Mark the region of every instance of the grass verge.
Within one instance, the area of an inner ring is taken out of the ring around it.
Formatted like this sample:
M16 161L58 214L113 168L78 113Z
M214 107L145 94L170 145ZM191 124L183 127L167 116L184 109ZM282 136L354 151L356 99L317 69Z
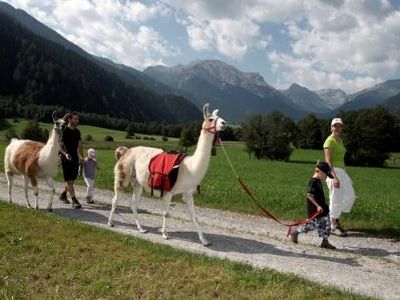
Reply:
M362 299L362 297L335 289L318 285L291 275L285 275L272 271L260 270L244 265L179 251L167 246L153 244L133 237L125 236L50 214L39 212L0 202L0 214L2 218L0 225L0 299L47 299L59 298L74 299L79 298L134 299L191 299L229 298L244 299L308 299L312 298L335 299Z

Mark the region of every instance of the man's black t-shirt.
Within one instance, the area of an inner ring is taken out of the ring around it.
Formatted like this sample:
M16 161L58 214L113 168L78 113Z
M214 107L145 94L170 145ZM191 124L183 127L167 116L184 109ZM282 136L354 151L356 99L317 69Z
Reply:
M74 160L78 160L78 149L79 141L81 141L81 134L79 130L77 129L72 129L68 127L66 127L63 133L63 144L66 151L71 157Z
M309 184L307 190L307 195L312 195L317 203L318 203L318 205L322 207L323 211L318 217L328 216L329 212L329 208L325 202L325 197L322 184L320 180L314 177L310 179ZM307 199L308 217L312 217L317 211L316 207L311 201Z

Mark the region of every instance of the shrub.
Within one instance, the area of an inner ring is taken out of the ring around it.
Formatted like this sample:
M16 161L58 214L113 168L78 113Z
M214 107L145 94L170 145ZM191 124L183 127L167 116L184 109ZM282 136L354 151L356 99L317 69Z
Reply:
M85 140L88 141L93 141L93 138L91 134L87 134L89 135L86 135Z
M9 141L13 138L18 138L18 136L14 128L12 126L11 128L7 129L5 133L5 136L8 141Z
M167 142L168 141L168 137L166 136L162 136L162 140L163 142Z
M22 131L21 134L21 138L24 139L28 139L43 142L47 140L46 133L46 132L41 129L43 128L40 128L39 123L35 120L30 120ZM47 132L48 135L48 130Z
M107 135L107 136L104 137L104 141L111 142L115 141L114 140L112 136Z

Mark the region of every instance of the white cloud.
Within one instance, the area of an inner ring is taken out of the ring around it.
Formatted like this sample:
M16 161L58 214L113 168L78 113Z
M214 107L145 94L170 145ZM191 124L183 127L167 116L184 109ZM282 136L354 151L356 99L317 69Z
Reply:
M182 22L182 16L178 16L179 22L185 25L188 36L189 44L193 49L198 51L207 50L216 50L220 53L228 57L239 60L251 49L259 50L264 49L271 40L271 36L262 34L259 25L250 18L243 14L242 10L246 10L245 2L237 0L231 1L189 1L168 0L164 1L173 7L178 11L183 11L185 15Z
M253 0L246 2L247 6L245 11L247 16L254 20L258 22L286 22L286 21L299 19L303 16L305 8L304 0L287 0L283 1L269 0Z
M318 61L310 59L294 57L294 55L278 53L274 51L268 54L268 58L272 64L273 71L276 72L277 80L276 85L278 88L285 89L291 84L295 82L301 85L308 87L309 89L316 90L327 88L339 88L351 93L377 84L381 82L383 78L367 76L357 76L353 78L347 78L342 74L338 72L326 71L318 67Z
M187 31L189 38L189 42L192 48L196 50L202 50L215 48L223 55L236 59L241 59L249 49L261 49L265 48L271 38L268 36L261 35L259 26L247 19L243 20L219 19L208 21L200 21L191 17L189 19L189 24L187 27Z
M390 3L386 1L343 1L337 5L322 5L317 1L307 1L306 10L301 22L291 21L286 24L288 34L292 40L291 47L292 53L284 55L279 55L275 52L269 53L268 58L272 64L281 84L287 85L294 81L315 88L338 86L351 91L367 87L385 78L392 76L399 72L400 50L400 37L398 29L400 28L400 12L390 8Z
M135 22L144 22L156 17L160 15L165 16L172 14L172 12L169 7L159 2L150 5L146 5L140 2L128 2L122 7L122 12L124 19Z

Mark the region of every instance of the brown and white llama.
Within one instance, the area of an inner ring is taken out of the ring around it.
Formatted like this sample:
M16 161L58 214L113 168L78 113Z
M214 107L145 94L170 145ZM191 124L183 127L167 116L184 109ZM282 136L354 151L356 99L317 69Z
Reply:
M215 136L215 134L225 128L225 121L217 115L218 110L214 110L212 114L209 111L209 106L207 103L203 108L203 114L204 120L196 149L193 155L185 157L180 165L177 180L171 191L165 192L162 196L164 203L162 230L163 238L167 239L168 237L166 230L166 220L168 216L172 196L178 194L182 194L184 202L187 204L189 216L198 234L200 240L203 245L207 246L209 243L204 236L197 221L193 197L193 195L206 173L209 165L212 147ZM148 180L150 174L149 169L149 163L152 158L163 151L162 149L141 146L128 149L128 147L117 147L115 153L117 160L114 170L114 190L115 194L112 200L112 206L108 222L109 226L113 226L113 216L117 205L124 187L130 183L133 188L133 193L131 201L131 206L133 214L138 230L143 233L147 232L141 226L138 219L137 207L143 188L149 191ZM154 191L155 196L161 196L159 191Z
M5 164L5 173L7 178L8 184L9 202L12 203L12 194L13 176L17 174L22 174L24 178L24 190L28 208L31 207L28 195L28 189L29 181L33 189L35 200L35 209L39 209L38 202L38 178L44 179L52 191L49 200L47 208L48 212L52 210L52 204L55 191L55 185L53 179L57 175L58 155L63 131L66 125L64 119L55 119L55 114L53 111L53 119L54 125L46 144L30 140L12 139L10 143L6 148L4 160Z

